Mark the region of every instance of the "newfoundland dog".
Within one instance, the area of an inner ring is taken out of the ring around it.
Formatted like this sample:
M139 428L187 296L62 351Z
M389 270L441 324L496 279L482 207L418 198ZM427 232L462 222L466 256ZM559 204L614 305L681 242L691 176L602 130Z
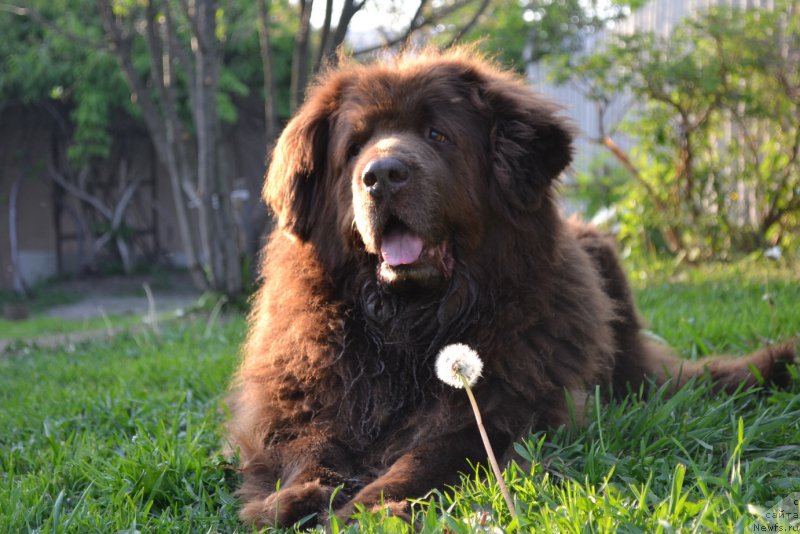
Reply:
M522 79L465 48L445 52L421 51L364 66L350 61L323 74L276 144L262 194L278 220L264 253L263 284L254 300L249 333L230 402L230 442L240 451L243 476L241 517L249 523L287 526L313 513L322 521L329 510L346 519L359 503L368 509L384 505L402 516L408 499L458 480L459 473L486 456L465 394L445 385L435 377L435 358L444 345L457 342L472 346L484 360L484 374L474 389L494 450L508 454L514 442L532 430L568 424L568 401L578 415L594 386L622 395L646 381L684 383L688 377L707 374L724 390L758 383L758 375L772 381L786 380L785 365L796 357L791 345L764 349L746 357L684 362L643 336L630 291L611 241L593 229L560 217L553 183L571 160L574 131L554 104L531 91Z

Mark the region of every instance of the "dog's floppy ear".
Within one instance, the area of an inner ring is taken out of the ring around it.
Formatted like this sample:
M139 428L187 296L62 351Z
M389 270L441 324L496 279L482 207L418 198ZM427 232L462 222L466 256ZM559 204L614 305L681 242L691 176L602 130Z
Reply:
M559 107L545 98L536 94L512 77L485 80L481 86L483 100L488 106L493 119L491 135L492 153L492 167L496 186L505 202L517 209L524 210L537 207L542 194L570 163L572 159L573 126L559 114Z
M338 98L337 92L324 87L318 87L308 98L306 102L288 124L280 136L273 151L262 194L265 201L271 208L276 216L280 227L287 230L302 240L308 240L322 211L320 203L324 202L324 180L330 129L330 118Z

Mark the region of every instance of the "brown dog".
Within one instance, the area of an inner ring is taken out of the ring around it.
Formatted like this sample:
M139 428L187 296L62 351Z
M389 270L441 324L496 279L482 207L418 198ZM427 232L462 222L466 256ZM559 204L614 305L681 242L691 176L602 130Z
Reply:
M769 380L786 380L783 368L796 357L790 346L762 350L744 358L684 362L644 339L627 283L610 240L588 227L564 222L557 209L552 183L571 160L572 130L550 102L533 93L520 79L464 49L442 53L422 52L367 66L349 64L324 75L277 142L263 194L279 220L264 254L263 284L255 299L245 353L232 398L231 443L240 449L244 477L242 519L257 524L289 525L308 515L328 511L334 489L341 486L332 503L337 516L348 517L358 502L369 508L384 502L402 514L405 500L458 480L458 472L486 457L465 395L439 382L434 375L435 356L444 345L457 341L472 346L484 358L484 375L474 389L496 451L504 451L531 429L558 426L569 421L565 390L578 408L595 385L623 394L651 377L659 384L674 376L677 383L706 372L724 388L756 383L749 365Z

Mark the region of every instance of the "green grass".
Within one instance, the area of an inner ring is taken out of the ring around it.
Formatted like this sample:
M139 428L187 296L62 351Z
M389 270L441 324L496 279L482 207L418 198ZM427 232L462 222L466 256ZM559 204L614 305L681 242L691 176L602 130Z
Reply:
M238 318L217 325L206 339L204 323L172 324L159 338L146 332L55 350L27 348L0 358L0 532L248 532L236 520L236 502L231 496L237 477L220 456L224 415L219 404L235 365L245 322ZM486 526L526 532L746 532L753 515L800 488L800 376L790 391L759 390L728 395L712 393L706 384L696 384L668 398L658 392L646 403L633 394L623 402L591 407L590 423L581 430L561 429L536 434L518 447L524 466L511 465L505 477L516 499L521 524L513 524L500 493L482 465L466 475L458 488L443 488L413 505L423 532L480 532L468 522L485 516ZM650 328L689 358L710 351L746 352L766 342L800 335L800 282L789 270L757 266L718 266L637 282L637 299ZM408 532L406 524L379 514L362 513L360 532ZM342 525L331 525L333 531L347 531Z
M760 262L741 262L733 264L708 265L698 269L685 269L669 275L657 275L644 280L634 274L637 304L648 327L688 359L712 353L744 353L765 344L800 335L800 269Z
M125 328L141 323L141 317L132 315L114 315L89 319L71 320L48 316L44 313L51 308L74 303L81 299L81 295L75 292L61 288L54 281L38 285L33 289L31 298L23 299L17 294L7 290L0 290L0 312L6 303L17 303L24 302L27 306L30 314L27 319L20 321L11 321L4 319L0 313L0 340L22 340L35 337L94 330L104 330L108 328Z
M45 282L38 285L33 289L29 298L24 298L19 294L10 290L0 290L0 306L9 303L14 303L25 302L32 313L37 313L54 306L70 304L79 300L81 296L73 291L66 290L58 287L55 282Z
M0 319L0 339L13 340L23 340L37 337L88 331L103 331L109 329L126 328L143 324L142 315L112 315L87 319L71 320L40 315L34 315L23 321L9 321Z
M0 290L0 341L12 342L34 338L88 331L99 331L127 329L145 323L141 314L127 313L80 319L66 319L50 316L46 313L52 308L78 302L85 297L76 289L65 286L62 280L52 279L33 286L30 298L24 298L11 290ZM26 303L30 314L27 319L19 321L10 321L3 318L2 309L6 303ZM159 269L152 269L149 282L151 289L169 291L171 282L170 273ZM210 293L202 297L188 311L202 311L205 307L210 311L218 297ZM113 290L113 294L123 296L142 296L141 287L127 284ZM174 312L162 312L156 317L160 321L168 321L175 318Z
M220 397L235 366L244 323L240 318L216 327L209 338L204 338L205 322L174 326L158 338L145 331L111 341L72 346L58 350L31 350L26 354L14 354L0 362L0 501L0 532L24 532L28 531L67 532L169 531L182 532L233 530L236 525L229 479L232 473L223 469L215 453L220 447Z

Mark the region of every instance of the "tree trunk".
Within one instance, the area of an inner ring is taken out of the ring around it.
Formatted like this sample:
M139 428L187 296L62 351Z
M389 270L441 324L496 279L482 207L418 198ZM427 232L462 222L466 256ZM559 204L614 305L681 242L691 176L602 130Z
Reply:
M313 3L313 0L300 0L300 25L295 40L292 63L290 106L292 114L304 100L304 93L308 79L309 51L309 45L311 30L310 20Z
M680 229L668 221L672 220L668 206L664 203L650 183L643 178L636 167L621 147L609 136L605 136L600 141L601 145L608 149L617 160L629 173L645 190L658 212L663 215L666 227L663 229L663 233L671 253L677 253L685 249Z
M26 298L30 296L30 291L22 272L19 259L17 224L16 210L18 193L22 179L21 174L12 184L9 196L9 237L10 249L12 272L16 291L20 292Z
M114 13L110 0L96 0L97 5L111 50L120 65L131 92L132 100L137 103L141 111L147 129L159 160L166 168L170 181L179 233L188 268L196 285L202 289L208 289L208 284L198 258L185 203L184 193L191 174L188 163L188 158L181 134L181 127L173 101L169 97L169 88L164 86L164 76L158 76L158 69L152 74L158 82L155 87L160 97L158 106L154 100L150 91L134 65L130 38L124 34L121 24ZM158 52L151 48L151 54ZM167 64L171 67L171 61Z
M265 128L265 140L267 147L271 148L279 133L280 127L277 110L274 63L271 43L269 38L270 18L269 6L270 0L258 0L259 8L259 17L258 30L263 72L264 86Z
M191 53L182 47L177 32L182 21L173 19L170 3L151 0L146 4L145 33L150 59L150 76L149 85L142 79L133 64L130 39L113 10L109 0L96 0L114 52L122 68L132 92L133 100L138 103L158 156L169 175L180 233L189 266L197 285L203 289L211 288L230 295L241 292L242 286L239 252L228 181L219 172L218 144L220 127L217 106L221 56L216 33L217 0L180 1L191 32ZM187 80L195 144L192 151L186 144L192 137L180 118L178 97L174 83L176 63L182 67ZM200 242L201 256L197 255L192 228L186 206L186 199L198 211L196 228Z
M209 255L207 260L212 272L214 288L231 296L242 291L242 285L237 233L230 198L230 183L219 173L218 142L219 124L216 101L219 82L220 56L216 34L216 21L215 17L217 6L215 0L202 0L197 2L196 26L197 30L195 49L195 104L194 115L197 140L197 153L198 193L202 203L201 220L201 233L207 242L204 248Z

